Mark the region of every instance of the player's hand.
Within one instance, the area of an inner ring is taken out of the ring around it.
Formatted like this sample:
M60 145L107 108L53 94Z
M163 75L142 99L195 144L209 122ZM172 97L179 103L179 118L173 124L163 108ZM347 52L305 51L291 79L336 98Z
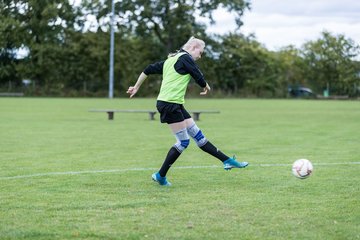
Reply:
M209 85L207 84L209 83L206 83L206 87L204 88L202 92L200 92L200 95L206 95L211 89Z
M201 93L200 91L200 95L206 95L208 91L205 87Z
M130 94L130 98L131 98L137 93L138 89L133 86L130 86L127 91L126 93Z

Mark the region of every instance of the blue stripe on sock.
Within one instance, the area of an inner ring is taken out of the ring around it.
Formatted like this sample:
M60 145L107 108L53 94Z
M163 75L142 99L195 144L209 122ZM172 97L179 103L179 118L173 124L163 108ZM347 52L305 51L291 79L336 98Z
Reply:
M204 138L204 136L201 131L200 129L199 132L193 137L198 141L199 141Z
M190 139L186 139L188 140L181 140L180 142L182 147L187 148L190 142Z

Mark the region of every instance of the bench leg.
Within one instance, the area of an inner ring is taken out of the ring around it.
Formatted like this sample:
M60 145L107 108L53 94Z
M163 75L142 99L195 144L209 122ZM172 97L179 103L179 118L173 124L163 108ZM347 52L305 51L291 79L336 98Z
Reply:
M198 112L193 112L193 118L195 121L199 121L200 115L200 113Z
M157 113L155 112L149 112L149 119L151 120L155 120L154 115Z
M108 120L113 120L114 118L114 112L109 112L111 111L107 112L108 116Z

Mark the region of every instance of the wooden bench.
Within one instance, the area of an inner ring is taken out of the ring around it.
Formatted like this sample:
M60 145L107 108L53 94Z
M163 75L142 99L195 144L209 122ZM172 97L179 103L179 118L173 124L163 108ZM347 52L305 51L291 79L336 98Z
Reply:
M191 113L193 117L193 118L195 121L199 121L200 119L200 114L203 113L220 113L220 111L216 110L193 110L188 112Z
M114 118L114 113L116 112L133 113L148 113L149 115L149 119L151 120L155 120L154 116L158 112L154 110L125 110L107 109L91 109L90 112L106 112L108 115L108 120L113 120Z
M90 109L89 112L106 112L108 115L108 120L113 120L114 118L114 114L115 112L132 113L148 113L149 115L149 120L155 120L154 116L158 112L154 110L126 110L108 109ZM191 113L193 118L195 121L199 121L200 119L200 114L203 113L220 113L220 111L212 110L193 110L188 112Z
M24 93L18 92L14 93L16 92L1 92L0 95L2 97L23 97L24 95Z

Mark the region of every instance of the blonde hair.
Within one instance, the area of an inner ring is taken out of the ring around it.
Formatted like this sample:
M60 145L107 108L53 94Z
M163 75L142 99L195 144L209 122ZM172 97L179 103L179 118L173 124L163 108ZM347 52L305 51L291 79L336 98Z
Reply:
M205 48L205 42L202 40L193 36L191 37L190 37L188 41L180 48L183 49L186 51L191 49L192 47L197 46L203 48ZM167 56L170 57L171 57L176 55L180 50L175 51L177 52L171 53Z
M198 46L204 48L205 48L205 42L203 40L196 38L193 36L183 45L182 49L183 48L185 50L192 48L190 47Z

